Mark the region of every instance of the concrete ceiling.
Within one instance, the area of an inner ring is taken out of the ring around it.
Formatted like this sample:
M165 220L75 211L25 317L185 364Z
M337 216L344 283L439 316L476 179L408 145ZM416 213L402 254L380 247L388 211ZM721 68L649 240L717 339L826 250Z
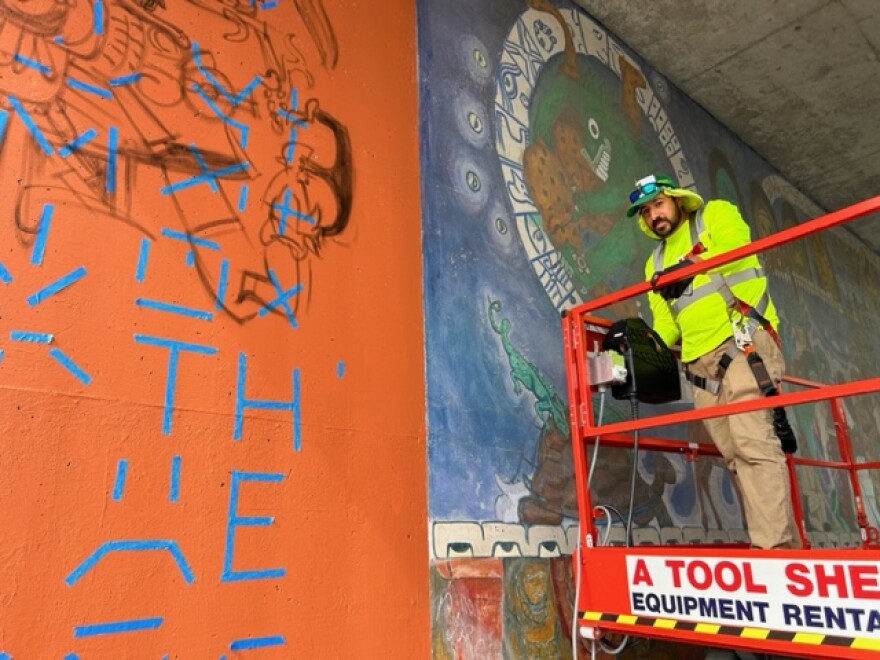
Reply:
M880 3L875 0L676 0L574 0L578 4L774 166L793 184L827 210L834 210L880 194ZM880 256L880 214L844 225Z

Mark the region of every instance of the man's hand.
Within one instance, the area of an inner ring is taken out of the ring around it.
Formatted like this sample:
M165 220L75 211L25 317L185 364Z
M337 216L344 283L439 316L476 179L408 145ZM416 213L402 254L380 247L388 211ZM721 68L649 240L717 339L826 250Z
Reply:
M674 300L680 297L692 282L695 276L691 276L672 283L657 289L657 293L665 300ZM658 279L662 276L689 265L693 265L694 261L690 259L685 259L666 268L661 271L655 272L650 281L652 287L655 287Z

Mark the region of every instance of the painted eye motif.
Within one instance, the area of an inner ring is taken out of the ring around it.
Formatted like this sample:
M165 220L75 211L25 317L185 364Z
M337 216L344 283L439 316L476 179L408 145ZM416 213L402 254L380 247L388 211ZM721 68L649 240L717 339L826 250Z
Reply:
M484 53L479 48L475 48L472 53L473 59L476 64L482 68L486 68L488 66L488 62Z
M474 132L479 134L483 132L483 121L481 117L477 114L472 111L468 113L468 122Z
M594 118L590 118L588 124L588 128L590 135L593 139L598 139L600 134L600 130L598 124Z
M479 177L476 173L472 171L468 171L466 175L466 182L468 186L472 191L476 192L480 190L482 185Z

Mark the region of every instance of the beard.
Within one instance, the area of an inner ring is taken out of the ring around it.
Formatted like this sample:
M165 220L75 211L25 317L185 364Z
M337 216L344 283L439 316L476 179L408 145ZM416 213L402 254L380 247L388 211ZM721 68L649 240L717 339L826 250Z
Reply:
M662 238L664 238L673 232L678 226L681 220L681 213L677 209L675 213L672 217L660 216L654 219L651 225L651 228L653 232Z

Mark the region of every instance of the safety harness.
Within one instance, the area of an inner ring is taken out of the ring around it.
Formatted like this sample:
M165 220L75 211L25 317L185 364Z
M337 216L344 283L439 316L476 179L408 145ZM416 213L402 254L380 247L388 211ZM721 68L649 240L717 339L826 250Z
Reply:
M754 333L759 327L766 331L781 349L781 340L765 315L771 299L766 288L757 302L753 306L735 296L731 287L752 279L766 276L762 267L750 267L728 275L717 273L707 274L710 281L694 288L690 286L680 298L667 302L675 316L690 305L714 293L721 295L727 306L732 325L734 342L729 344L718 362L717 379L706 378L691 373L685 364L684 371L686 380L716 396L720 391L723 377L738 352L744 353L763 396L774 396L778 394L778 389L769 374L760 355L755 351L752 339ZM773 409L775 431L780 440L784 453L794 453L797 448L797 441L789 425L783 408ZM689 224L689 229L692 248L682 259L688 259L706 250L699 238L705 228L702 207ZM654 270L657 274L664 269L665 241L661 241L652 254ZM739 313L741 319L734 320L733 313Z

